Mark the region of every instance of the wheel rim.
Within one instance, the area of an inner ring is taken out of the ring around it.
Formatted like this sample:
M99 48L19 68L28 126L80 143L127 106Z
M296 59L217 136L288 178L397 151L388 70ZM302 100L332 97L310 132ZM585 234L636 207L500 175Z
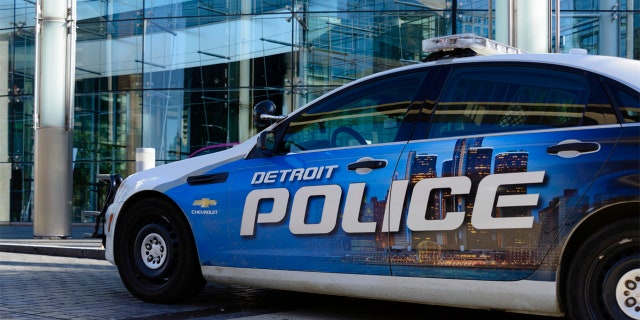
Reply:
M619 307L626 315L633 319L640 319L640 268L636 268L625 273L618 281L615 292L616 296L616 300Z
M166 260L167 254L167 245L163 237L156 233L149 233L143 240L140 248L141 258L144 265L151 270L155 270L161 268L164 264Z
M171 233L164 224L156 223L150 223L140 229L136 236L132 249L133 251L132 262L138 276L148 281L161 283L165 282L172 276L174 260L172 256L176 254L175 250L171 249L175 247L175 239L173 239Z

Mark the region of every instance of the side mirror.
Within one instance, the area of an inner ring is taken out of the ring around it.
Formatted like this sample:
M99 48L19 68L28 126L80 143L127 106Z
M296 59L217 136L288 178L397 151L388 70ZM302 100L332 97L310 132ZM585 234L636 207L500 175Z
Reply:
M270 156L274 154L275 148L275 133L271 131L262 131L258 136L256 145L257 149L261 151L265 155Z
M254 106L253 111L254 126L259 130L263 130L274 122L280 121L286 118L286 116L279 116L275 115L276 111L276 104L269 100L265 100L260 102Z

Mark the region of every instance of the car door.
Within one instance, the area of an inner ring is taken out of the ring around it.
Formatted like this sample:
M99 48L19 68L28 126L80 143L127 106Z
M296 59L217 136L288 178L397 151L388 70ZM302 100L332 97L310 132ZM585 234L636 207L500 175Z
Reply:
M408 179L406 216L390 227L389 232L409 239L408 247L398 249L392 267L393 275L492 280L515 280L527 277L537 270L539 279L554 279L554 269L538 269L544 262L550 265L557 262L561 244L572 228L600 196L586 193L610 155L621 133L621 128L597 78L592 74L558 66L494 63L490 65L462 64L452 67L442 93L434 108L424 112L432 115L429 129L407 145L399 162L397 177Z
M272 154L256 151L248 158L239 162L236 170L232 173L233 185L230 193L229 228L232 256L225 263L235 267L352 273L389 274L388 254L389 242L387 235L381 231L391 185L398 159L407 141L405 137L413 123L405 121L408 110L412 108L415 97L420 95L420 87L426 75L426 71L413 71L406 73L389 75L342 90L318 101L290 117L268 133L277 142ZM370 267L363 268L365 261Z

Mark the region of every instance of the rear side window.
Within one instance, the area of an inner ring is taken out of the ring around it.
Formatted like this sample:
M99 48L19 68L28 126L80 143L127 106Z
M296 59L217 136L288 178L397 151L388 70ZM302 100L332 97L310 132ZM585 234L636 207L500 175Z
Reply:
M640 122L640 93L636 92L629 88L621 84L607 79L606 83L614 99L621 116L623 123L636 123Z
M594 95L602 98L602 94L593 95L589 79L585 74L578 74L549 68L517 66L490 66L457 68L452 71L433 115L428 137L440 137L553 128L605 124L615 120L606 99L598 99L597 103L591 102Z
M340 92L317 103L298 114L291 120L283 142L284 152L294 152L319 149L383 143L395 141L403 119L416 94L419 87L426 75L425 71L392 76L385 79L380 79Z

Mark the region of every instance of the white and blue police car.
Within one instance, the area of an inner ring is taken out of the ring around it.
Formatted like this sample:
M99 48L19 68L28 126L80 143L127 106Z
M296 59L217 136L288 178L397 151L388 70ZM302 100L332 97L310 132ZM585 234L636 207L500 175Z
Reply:
M256 136L228 150L163 165L131 175L122 181L104 212L105 257L117 266L127 290L142 300L161 303L181 301L197 294L207 281L270 288L428 304L492 309L584 319L640 319L640 61L593 55L553 54L505 54L445 59L398 68L360 79L326 94L284 117L268 115L274 105L261 102L255 109L257 123L269 126Z

